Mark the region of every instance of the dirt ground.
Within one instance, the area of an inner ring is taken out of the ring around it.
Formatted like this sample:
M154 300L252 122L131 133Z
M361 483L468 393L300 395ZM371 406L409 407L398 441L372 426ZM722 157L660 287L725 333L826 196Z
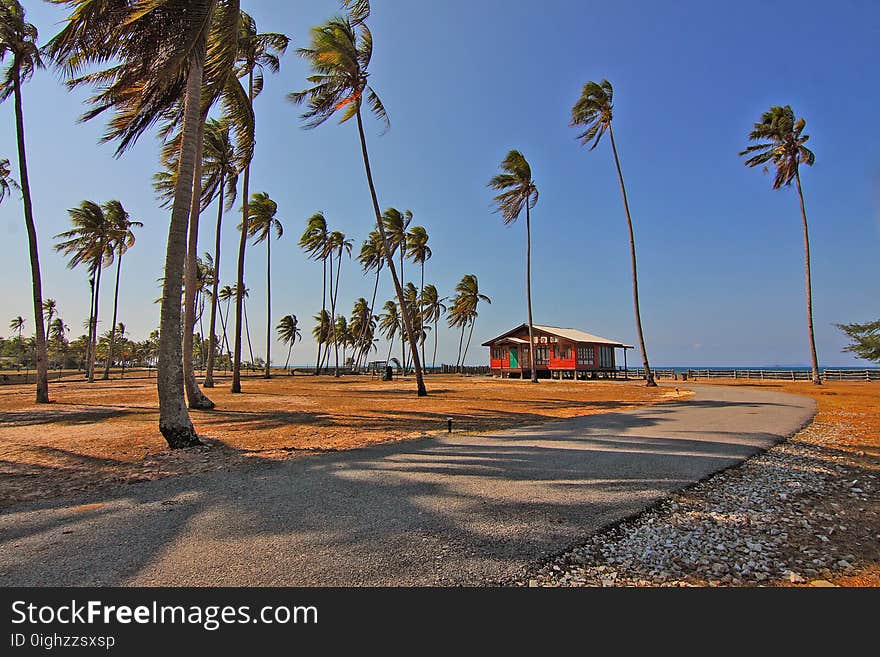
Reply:
M675 397L674 390L647 387L638 382L589 381L543 381L537 386L517 380L431 375L427 380L429 397L417 398L413 380L378 381L365 376L329 377L277 375L270 380L254 377L243 380L244 394L231 395L228 380L221 377L213 390L205 390L217 405L215 411L191 411L192 420L206 447L170 452L158 431L156 380L138 377L88 383L74 379L51 384L52 405L34 405L32 386L6 385L0 389L0 507L28 500L46 499L109 486L207 470L236 467L253 459L285 459L307 451L339 450L445 432L447 417L452 417L455 432L499 429L621 409Z

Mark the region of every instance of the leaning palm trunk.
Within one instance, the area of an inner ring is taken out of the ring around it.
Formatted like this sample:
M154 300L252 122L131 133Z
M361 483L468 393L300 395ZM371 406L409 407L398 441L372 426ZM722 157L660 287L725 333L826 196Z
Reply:
M218 295L221 249L221 230L225 196L224 192L225 174L221 173L219 184L218 206L218 213L215 232L214 273L212 288L209 328L209 347L207 356L206 371L203 387L210 388L214 387L213 373L214 369L216 344L215 336L216 324L216 318L218 307ZM225 339L225 324L221 313L221 321L224 325L223 330Z
M13 63L14 69L13 87L21 188L23 199L25 220L28 239L32 284L32 291L36 338L36 352L35 357L37 374L36 381L36 403L49 403L48 382L48 359L43 311L41 276L38 252L38 244L29 185L25 143L21 89L21 81L19 69Z
M183 353L183 363L185 390L190 409L212 409L216 405L199 388L196 378L193 359L194 341L194 334L196 319L198 233L201 205L202 152L203 148L206 113L202 113L199 118L192 185L192 191L188 231L188 242L185 269Z
M120 277L122 257L121 248L118 255L114 293L114 300L110 338L108 350L108 355L103 375L103 380L108 380L110 375L110 371L113 361L113 357L117 322L118 300Z
M401 315L405 333L411 348L417 385L417 396L427 396L427 391L424 383L422 369L417 346L413 337L412 325L406 305L402 287L397 275L384 228L370 165L364 132L360 107L358 107L356 114L358 128L367 180L370 191L377 224L380 234L386 259L401 309Z
M271 236L266 238L267 250L267 322L266 345L266 358L264 378L270 378L271 332L272 327L271 316Z
M434 327L434 336L435 338L434 343L434 347L432 361L432 369L436 370L436 358L438 338L438 332L439 314L435 316Z
M808 227L805 205L799 174L796 170L796 180L799 197L802 216L805 262L805 280L808 332L811 354L812 380L813 384L817 385L821 385L821 378L819 373L817 353L815 344L814 331L812 301L811 270L810 249Z
M467 354L471 340L475 323L475 318L472 318L470 322L470 327L462 359L462 366L464 368Z
M99 255L96 264L96 275L94 301L92 312L92 323L90 327L90 347L87 371L87 379L89 383L93 383L95 370L97 341L97 328L99 312L99 297L102 267L102 255Z
M458 350L458 354L456 364L456 371L459 372L461 371L462 359L462 350L464 338L465 327L465 323L461 323L461 331Z
M526 279L528 320L529 336L529 346L531 378L531 383L538 383L537 370L535 365L534 350L534 334L532 308L531 281L530 265L531 257L530 211L529 204L530 203L526 202L526 231L527 235L526 256Z
M93 313L94 309L95 281L95 274L93 272L89 279L90 291L89 317L88 320L88 337L84 359L82 363L82 367L83 373L87 375L88 368L88 364L92 346L91 343L91 336L92 326L94 319Z
M322 257L323 268L322 275L322 308L321 317L323 318L326 311L327 280L327 262L326 257ZM318 340L317 345L317 351L315 375L319 375L321 371L322 340Z
M159 428L171 448L189 447L200 443L190 419L185 400L181 331L181 285L187 253L187 228L188 214L191 208L195 161L199 128L204 48L203 43L200 56L192 62L188 71L178 172L170 222L162 296L157 383L160 413Z
M337 269L335 289L332 297L331 304L333 315L332 323L333 329L333 336L335 359L335 363L334 376L338 378L340 376L339 367L339 337L336 332L335 313L336 304L338 297L339 282L341 274L342 251L343 247L340 246L337 262ZM344 361L344 352L343 354L343 363Z
M657 386L650 368L644 340L640 312L636 258L633 227L623 178L612 128L609 122L608 129L623 199L629 238L631 262L634 306L638 341L642 354L647 386Z
M231 389L231 393L241 393L241 382L240 378L242 338L242 325L245 261L245 255L247 242L249 219L249 190L251 161L247 162L244 173L242 193L242 219L238 258L237 277L236 311L235 316L236 321L234 343L233 377ZM251 108L253 110L254 88L253 71L249 74L248 91L248 97Z

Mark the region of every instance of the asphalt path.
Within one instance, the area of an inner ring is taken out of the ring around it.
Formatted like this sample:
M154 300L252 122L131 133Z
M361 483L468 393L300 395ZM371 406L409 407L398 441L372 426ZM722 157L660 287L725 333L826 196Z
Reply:
M544 558L581 543L595 531L646 508L674 491L738 463L795 433L812 419L816 406L810 398L752 388L693 385L695 395L685 400L488 434L417 439L350 451L309 455L282 462L264 462L231 471L217 471L135 484L75 498L12 506L0 513L0 585L344 586L379 585L474 585L510 581Z

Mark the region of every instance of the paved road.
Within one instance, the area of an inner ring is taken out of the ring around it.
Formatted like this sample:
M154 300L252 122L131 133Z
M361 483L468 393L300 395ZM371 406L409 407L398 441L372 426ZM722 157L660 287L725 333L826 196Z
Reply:
M637 410L591 416L487 435L418 440L341 453L318 454L280 463L274 462L231 472L215 472L142 483L87 497L17 506L0 513L0 585L402 585L477 584L517 577L534 561L575 545L604 525L639 511L673 491L737 463L797 431L811 419L816 408L809 398L742 387L694 386L694 399Z

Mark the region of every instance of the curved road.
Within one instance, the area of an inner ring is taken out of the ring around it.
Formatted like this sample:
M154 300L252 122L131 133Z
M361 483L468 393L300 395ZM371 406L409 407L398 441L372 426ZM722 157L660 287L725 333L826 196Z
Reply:
M634 514L674 491L733 465L793 434L813 418L815 402L805 397L743 387L688 386L697 393L688 400L629 411L590 416L487 435L415 440L346 452L319 454L227 472L221 471L147 482L80 498L21 505L0 513L0 585L432 585L493 583L519 576L535 561L583 542L586 536L611 522Z

